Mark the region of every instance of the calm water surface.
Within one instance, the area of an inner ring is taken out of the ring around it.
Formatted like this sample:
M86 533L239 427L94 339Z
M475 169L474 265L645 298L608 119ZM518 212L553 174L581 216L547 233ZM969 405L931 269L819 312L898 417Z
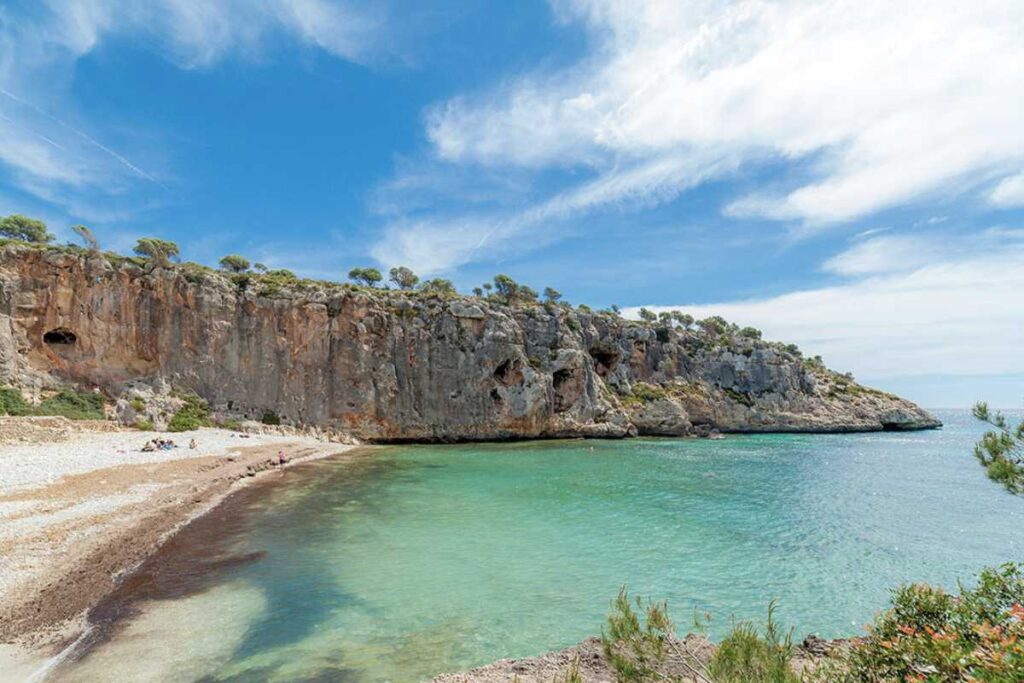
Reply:
M830 637L856 634L887 599L887 588L906 580L925 580L953 586L987 564L1024 559L1024 503L986 479L970 452L982 429L964 412L939 412L947 427L940 431L854 435L758 435L709 440L588 441L387 448L361 458L307 464L243 493L183 534L97 615L114 624L82 658L56 675L57 680L251 681L418 681L433 674L565 646L597 632L619 586L667 601L682 631L687 630L694 609L712 612L711 636L720 635L733 617L761 619L771 599L778 601L782 621Z

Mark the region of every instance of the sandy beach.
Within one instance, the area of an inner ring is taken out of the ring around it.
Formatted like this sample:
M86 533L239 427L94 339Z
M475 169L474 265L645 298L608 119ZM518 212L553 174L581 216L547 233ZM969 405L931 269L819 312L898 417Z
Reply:
M25 680L81 633L86 611L113 588L117 579L157 549L177 529L222 501L225 496L256 475L274 469L279 450L287 455L289 465L348 451L354 446L320 441L310 437L269 434L242 435L228 430L208 429L173 434L113 429L104 424L71 424L58 419L37 420L0 417L0 565L0 669L3 680ZM172 438L179 447L168 451L141 452L142 445L154 438ZM193 438L197 448L187 448Z

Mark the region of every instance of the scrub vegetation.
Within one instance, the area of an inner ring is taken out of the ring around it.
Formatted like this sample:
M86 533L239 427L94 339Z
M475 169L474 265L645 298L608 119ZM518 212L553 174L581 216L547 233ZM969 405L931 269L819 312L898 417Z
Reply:
M204 427L212 426L209 407L206 402L195 394L183 394L178 396L184 401L184 405L174 414L168 423L168 431L173 432L191 431Z
M60 416L75 420L92 419L105 420L105 399L102 394L91 392L82 392L66 389L60 391L44 399L36 406L25 400L20 390L10 387L0 388L0 415L15 416Z
M829 654L798 672L791 664L796 653L791 632L782 632L775 620L773 603L769 607L766 625L761 630L749 621L735 624L707 662L688 657L689 679L705 683L1009 683L1024 680L1024 572L1019 564L1008 563L982 570L973 589L960 586L956 594L928 584L906 584L893 590L890 606L873 620L865 636L834 645ZM624 588L614 602L602 640L605 656L619 683L639 683L676 680L662 673L669 653L685 658L664 603L631 602Z

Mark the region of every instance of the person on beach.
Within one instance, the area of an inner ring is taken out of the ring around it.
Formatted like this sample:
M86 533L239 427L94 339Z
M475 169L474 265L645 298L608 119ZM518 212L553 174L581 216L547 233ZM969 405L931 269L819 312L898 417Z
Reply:
M157 450L153 440L151 440L146 442L142 448L142 452L153 452Z
M284 450L279 450L277 455L278 463L279 467L283 467L287 462L287 458L283 451Z
M197 444L196 439L192 438L189 443L189 448L190 450L194 450L197 448Z

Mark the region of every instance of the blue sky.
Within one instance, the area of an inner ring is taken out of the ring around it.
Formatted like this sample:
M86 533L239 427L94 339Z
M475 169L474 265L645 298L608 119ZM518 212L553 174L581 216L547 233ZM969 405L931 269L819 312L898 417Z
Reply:
M1024 302L1024 9L1014 0L899 2L872 0L693 2L602 0L419 2L125 0L35 0L0 5L0 212L41 216L63 240L74 222L90 225L106 247L127 251L140 235L178 240L186 259L212 264L231 251L311 276L338 279L354 265L409 265L422 274L449 277L464 291L500 272L596 306L677 308L760 326L768 337L796 342L837 368L935 407L967 405L980 397L1012 408L1024 400Z

